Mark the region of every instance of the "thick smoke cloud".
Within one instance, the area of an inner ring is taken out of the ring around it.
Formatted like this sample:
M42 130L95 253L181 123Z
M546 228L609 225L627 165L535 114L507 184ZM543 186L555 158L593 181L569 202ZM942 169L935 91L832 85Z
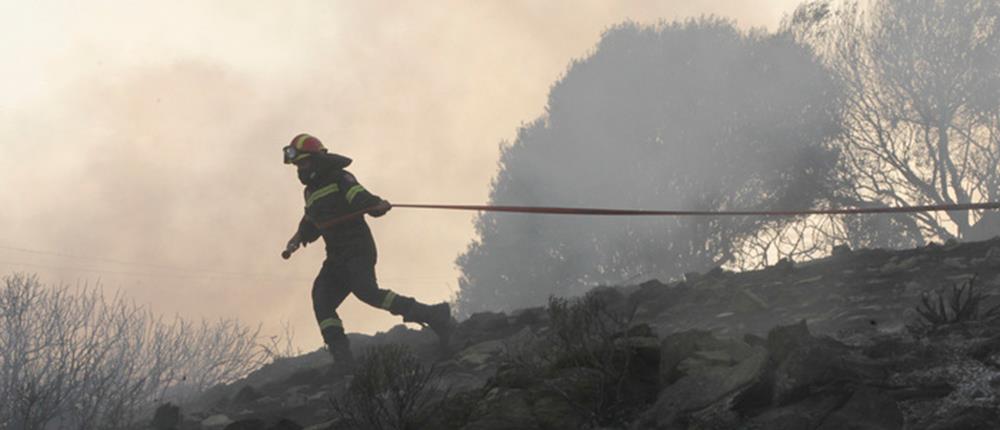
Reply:
M279 319L290 319L304 348L319 344L308 300L308 287L323 255L311 247L286 264L276 257L301 210L298 182L279 159L278 148L295 133L308 130L357 160L353 171L367 187L392 201L484 202L495 167L498 141L512 138L518 123L542 114L547 90L572 59L586 54L606 27L629 18L644 22L708 13L735 17L744 25L772 25L797 2L782 1L750 6L741 1L599 2L399 2L392 5L353 2L262 3L181 1L130 3L96 1L83 10L71 2L11 3L0 6L0 22L9 36L0 40L6 76L0 83L0 146L0 245L65 254L50 255L0 248L0 269L39 272L47 282L103 282L164 313L197 317L236 316L274 326ZM396 211L372 224L380 246L379 274L389 288L430 301L447 299L458 289L452 261L473 235L471 215ZM343 312L349 330L367 332L387 328L399 320L351 300Z
M829 148L840 131L839 90L834 78L808 49L782 34L743 33L725 21L706 19L649 26L626 24L608 30L592 55L575 63L563 78L551 88L546 115L521 128L517 140L502 150L501 169L492 185L491 202L503 205L519 205L716 210L748 209L769 210L807 209L832 194L827 189L837 157ZM463 270L460 303L464 314L499 307L511 309L542 304L547 296L579 294L597 285L615 285L654 278L669 280L690 271L702 272L721 265L733 265L745 250L746 241L791 220L755 217L561 218L485 213L477 221L478 239L458 261Z

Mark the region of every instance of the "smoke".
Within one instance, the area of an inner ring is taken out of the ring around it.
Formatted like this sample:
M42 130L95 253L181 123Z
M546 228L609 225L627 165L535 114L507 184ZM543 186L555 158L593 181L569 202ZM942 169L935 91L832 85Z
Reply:
M733 16L746 25L773 25L795 2L775 2L766 8L737 1L603 2L397 2L392 5L352 2L312 2L283 5L188 1L129 3L97 1L81 9L69 2L13 3L3 5L0 22L10 36L0 40L0 55L7 59L0 112L0 200L1 269L39 272L47 282L101 282L165 313L196 317L235 316L272 325L285 318L297 329L300 345L319 344L307 291L323 257L320 248L306 248L287 263L276 257L301 213L300 187L292 171L280 163L279 149L294 134L305 131L320 137L332 150L355 158L352 170L370 190L393 202L484 202L495 170L498 141L511 138L520 121L543 114L547 90L574 57L583 56L607 26L628 18L646 22L708 12ZM384 286L428 302L447 299L458 290L452 261L473 235L472 214L397 211L372 223L380 249L379 274ZM349 331L373 332L400 320L349 299L342 313Z
M826 149L840 129L838 89L834 80L809 50L782 36L741 32L725 21L708 19L655 26L625 24L606 32L592 56L574 63L568 74L552 87L545 117L523 127L514 143L504 149L490 199L496 204L705 210L748 209L790 210L808 208L827 194L827 179L837 157ZM536 218L488 213L478 219L479 238L459 260L463 273L461 304L463 314L501 306L506 309L542 304L548 295L578 294L598 284L619 285L639 277L668 279L733 263L745 241L780 221L746 217L571 219Z

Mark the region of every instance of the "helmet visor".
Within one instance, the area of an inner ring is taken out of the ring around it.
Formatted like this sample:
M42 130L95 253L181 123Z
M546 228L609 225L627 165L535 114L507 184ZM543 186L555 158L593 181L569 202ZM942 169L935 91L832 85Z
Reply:
M309 156L309 153L301 151L297 149L294 146L290 145L283 148L283 158L285 164L291 164L308 156Z

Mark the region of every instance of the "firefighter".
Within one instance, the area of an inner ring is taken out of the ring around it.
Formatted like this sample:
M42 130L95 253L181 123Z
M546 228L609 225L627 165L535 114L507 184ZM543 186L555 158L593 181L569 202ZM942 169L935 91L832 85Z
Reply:
M327 256L313 285L312 296L314 311L323 339L337 366L346 369L353 369L354 362L342 322L335 310L351 292L366 304L386 310L395 315L401 315L406 322L416 322L430 327L446 345L452 324L448 302L430 306L413 299L378 287L375 274L377 254L374 239L363 215L342 219L350 214L365 213L379 218L392 208L389 203L365 189L352 174L344 169L353 161L349 158L328 152L319 139L307 134L299 134L284 149L284 163L297 166L298 177L304 186L305 212L296 232L289 241L282 256L287 259L292 251L323 237Z

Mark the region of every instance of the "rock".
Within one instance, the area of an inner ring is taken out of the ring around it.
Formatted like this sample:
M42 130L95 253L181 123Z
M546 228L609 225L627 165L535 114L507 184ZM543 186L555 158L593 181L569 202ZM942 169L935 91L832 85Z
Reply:
M848 400L854 386L870 383L880 384L887 376L883 367L863 357L854 349L829 338L816 338L811 335L805 321L797 324L777 327L770 331L767 341L769 356L767 367L755 383L734 398L733 409L745 415L755 415L814 397L830 395ZM802 412L793 408L785 415L780 414L782 422L798 422Z
M929 430L969 430L992 429L1000 428L1000 414L995 408L975 407L968 407L957 412L951 415L937 420L926 427Z
M727 272L721 266L717 266L712 269L707 272L706 272L705 276L711 278L719 278L725 276Z
M533 414L533 410L527 399L526 390L516 389L494 389L480 404L469 423L461 429L466 430L498 430L519 429L532 430L541 429Z
M761 310L766 310L770 307L766 301L762 298L753 292L748 289L742 289L741 291L742 295L748 298L753 302L759 306Z
M459 362L475 367L482 365L490 361L496 356L504 350L504 340L492 340L479 343L464 349L457 354L457 358Z
M303 430L302 426L295 422L287 419L279 419L276 423L267 428L267 430Z
M957 257L950 258L946 258L943 262L944 265L957 269L964 269L969 266L964 263L964 259Z
M230 424L232 424L234 421L227 416L222 414L216 414L218 415L213 415L205 419L201 422L201 426L203 430L221 430Z
M283 399L282 403L284 407L289 408L295 408L305 406L308 402L309 397L302 393L294 392L289 394Z
M826 342L818 340L801 346L787 353L774 369L772 380L772 403L776 405L785 405L800 399L804 396L822 390L840 390L849 391L851 388L843 384L852 383L873 383L881 381L887 376L884 369L877 365L868 364L852 356L852 351L846 346L831 340Z
M801 320L796 324L776 327L769 331L767 339L767 349L771 353L773 361L780 362L793 350L813 340L805 320Z
M845 405L825 419L822 424L817 430L861 429L868 430L895 430L903 428L904 420L903 414L894 400L883 393L869 387L863 387L854 393Z
M1000 246L992 246L984 255L982 263L993 266L1000 264Z
M180 408L169 402L158 407L154 413L154 417L151 423L151 427L155 430L175 430L181 421L181 417Z
M240 389L237 393L232 400L232 404L240 406L254 401L264 396L260 392L253 387L248 385Z
M664 388L660 393L655 405L646 412L640 420L644 425L657 428L668 428L685 413L704 408L741 388L749 386L759 378L767 362L767 351L759 347L754 347L751 355L735 366L719 366L707 367L682 377L677 382Z
M917 255L918 256L913 256L905 259L899 263L899 268L902 270L910 271L919 267L919 264L923 261L923 256Z
M710 332L702 330L690 330L685 332L675 333L668 336L661 341L661 351L660 380L662 385L668 385L680 378L684 374L678 369L678 365L693 354L698 348L698 341L703 339L712 337Z
M245 419L236 421L225 426L224 430L266 430L264 421L259 419Z
M695 272L691 271L693 272L685 272L683 276L686 283L695 283L703 277L699 272Z
M772 271L777 273L786 275L790 273L794 270L795 264L793 260L788 257L781 258L774 266L769 266L766 270Z
M258 409L265 409L275 407L279 407L282 401L278 398L270 396L263 396L254 402L253 406Z
M313 368L300 370L293 373L284 383L290 385L320 386L325 380L322 376L325 367L323 368ZM248 386L243 389L251 388L253 388Z
M508 324L508 318L503 312L480 312L472 315L460 324L460 330L477 331L485 331L487 332L500 330L506 328Z
M813 429L817 428L829 414L844 402L846 396L842 394L829 395L809 397L799 402L782 407L771 409L746 421L739 429L744 430L790 430Z
M904 271L904 268L900 264L897 257L893 257L879 269L879 273L883 275L892 275Z
M536 325L544 323L548 321L548 315L544 307L535 307L531 308L521 309L512 313L511 317L516 325Z
M852 251L849 245L845 244L837 245L832 248L831 255L836 258L849 256Z
M928 400L937 400L948 396L954 391L954 387L946 383L939 383L935 384L919 386L905 387L895 389L889 394L897 401Z
M335 424L339 421L335 420L330 420L325 422L310 426L303 429L304 430L331 430L335 428Z

